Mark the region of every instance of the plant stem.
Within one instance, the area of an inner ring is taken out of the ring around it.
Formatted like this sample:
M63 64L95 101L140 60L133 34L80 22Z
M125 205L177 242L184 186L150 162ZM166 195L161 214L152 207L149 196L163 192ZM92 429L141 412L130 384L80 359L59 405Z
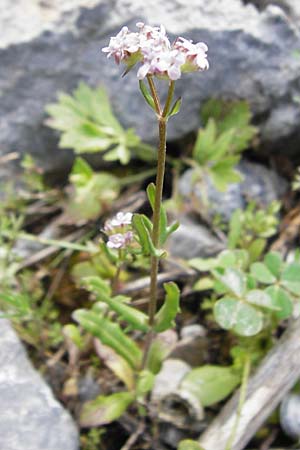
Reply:
M162 111L156 89L153 81L151 77L148 77L149 86L155 103L158 109L159 142L157 162L156 185L153 213L153 222L152 239L154 247L158 249L160 242L160 218L162 198L165 169L166 153L166 147L167 115L169 111L174 92L174 81L170 82L168 93L164 109ZM155 256L151 256L150 283L150 294L148 312L150 330L147 337L143 362L143 366L145 366L149 349L154 335L154 329L153 331L156 310L157 308L157 279L159 263L159 258Z
M236 415L236 419L234 424L230 435L228 441L227 441L225 450L231 450L235 439L243 407L245 402L248 383L249 376L251 367L251 362L250 357L251 356L247 355L244 366L243 371L241 388L240 389L240 393L237 411Z

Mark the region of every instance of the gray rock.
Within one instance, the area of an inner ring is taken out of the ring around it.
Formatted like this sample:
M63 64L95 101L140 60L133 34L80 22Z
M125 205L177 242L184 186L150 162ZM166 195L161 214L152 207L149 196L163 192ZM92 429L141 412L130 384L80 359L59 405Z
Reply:
M215 255L224 249L224 244L211 233L206 227L196 223L187 217L179 218L180 224L179 228L170 236L168 241L169 251L172 256L185 259L189 259L197 257L210 257Z
M300 396L293 393L289 393L283 400L280 407L280 424L285 433L290 437L295 440L299 440L300 436Z
M206 193L209 206L209 214L212 218L215 214L219 214L225 221L229 221L232 214L237 208L244 209L249 201L253 200L259 205L263 207L269 205L272 201L280 199L286 191L288 186L287 182L273 171L259 164L242 160L237 166L237 170L241 173L244 179L242 183L236 183L228 185L227 191L223 192L217 190L212 183L210 178L206 177L201 182L193 182L193 169L188 169L181 177L179 183L179 191L186 203L193 197L201 201L203 193L203 188Z
M1 60L0 83L0 144L1 152L17 151L21 153L30 151L47 171L61 171L71 164L71 152L56 149L58 137L43 124L45 119L44 106L55 99L57 91L72 91L81 79L92 85L103 84L109 91L115 111L124 126L136 128L143 139L150 142L156 141L157 133L155 119L139 93L134 70L125 79L121 78L122 69L116 66L112 60L106 60L100 49L107 44L110 36L115 34L124 24L134 27L136 21L141 20L153 24L164 23L171 39L177 35L207 42L209 49L210 70L202 74L189 74L177 83L177 94L183 96L182 112L170 122L169 138L174 140L199 127L199 106L208 97L247 98L261 126L263 140L272 144L279 139L281 148L297 153L299 148L296 138L300 133L299 82L300 60L295 51L300 48L298 16L288 16L278 6L269 6L261 13L252 5L244 5L238 0L175 0L69 0L62 2L58 0L49 0L37 2L2 0L0 8L0 56Z
M0 433L1 439L0 448L4 450L79 450L78 432L72 418L54 398L50 389L32 366L27 357L24 349L7 320L0 319L0 394L1 398L0 407Z

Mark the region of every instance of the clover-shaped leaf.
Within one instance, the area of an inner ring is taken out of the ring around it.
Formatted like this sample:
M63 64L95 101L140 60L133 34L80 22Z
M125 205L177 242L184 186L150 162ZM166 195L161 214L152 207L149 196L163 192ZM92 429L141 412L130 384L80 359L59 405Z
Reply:
M278 286L270 286L266 289L266 293L271 297L273 305L278 309L275 313L275 314L277 318L282 320L287 318L291 316L293 309L293 303L291 298L287 292L283 289Z
M257 281L258 281L264 284L271 284L275 282L276 282L276 278L271 271L265 264L260 262L256 262L251 265L251 273Z
M300 263L293 263L291 264L290 264L283 270L281 278L281 284L291 293L299 296L300 292Z
M263 327L263 315L258 309L234 298L224 297L214 305L214 315L216 320L223 329L231 329L238 334L244 336L252 336L260 332Z

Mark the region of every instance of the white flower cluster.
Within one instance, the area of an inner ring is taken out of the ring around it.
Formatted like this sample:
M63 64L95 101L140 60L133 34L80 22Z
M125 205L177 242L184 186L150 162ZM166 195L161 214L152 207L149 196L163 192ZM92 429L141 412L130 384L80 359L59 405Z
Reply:
M116 36L111 38L108 46L101 50L107 54L107 58L113 56L118 64L122 61L130 67L140 61L142 64L138 71L137 76L140 80L144 78L148 75L154 75L163 77L167 77L172 80L176 80L180 78L182 72L202 71L208 69L209 65L206 53L208 49L205 43L201 43L194 44L192 41L179 37L171 44L166 34L165 28L161 25L160 27L152 27L140 22L136 24L139 32L130 32L127 27L123 27L121 31Z
M118 212L116 216L106 222L104 226L104 231L109 235L107 243L107 247L113 249L120 249L125 248L132 243L134 236L131 230L132 213L128 213Z

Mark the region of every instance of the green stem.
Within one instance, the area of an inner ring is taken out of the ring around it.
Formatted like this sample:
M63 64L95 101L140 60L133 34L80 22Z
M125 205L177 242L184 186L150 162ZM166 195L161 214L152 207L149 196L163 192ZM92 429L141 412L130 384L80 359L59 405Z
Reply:
M151 77L148 77L148 81L155 104L158 106L160 112L158 115L159 137L159 141L157 163L156 186L153 213L153 221L152 240L155 248L159 248L160 234L160 216L162 200L163 187L165 170L166 154L166 144L167 116L174 93L174 82L170 81L169 89L165 106L162 112L156 89ZM147 337L143 361L143 366L145 366L147 360L147 356L154 336L154 324L157 305L157 279L159 263L159 259L155 256L151 256L150 283L150 294L148 312L150 330Z
M171 81L169 87L169 89L165 105L162 115L164 117L166 117L170 109L172 100L173 98L175 87L175 81Z
M161 115L162 111L159 98L158 95L153 79L151 75L147 75L147 78L151 93L152 97L154 101L156 112L159 115Z
M241 388L240 389L240 393L236 417L231 433L227 442L225 450L231 450L235 439L242 411L246 398L247 389L250 371L251 367L251 362L250 357L251 356L247 355L244 366L243 371Z

